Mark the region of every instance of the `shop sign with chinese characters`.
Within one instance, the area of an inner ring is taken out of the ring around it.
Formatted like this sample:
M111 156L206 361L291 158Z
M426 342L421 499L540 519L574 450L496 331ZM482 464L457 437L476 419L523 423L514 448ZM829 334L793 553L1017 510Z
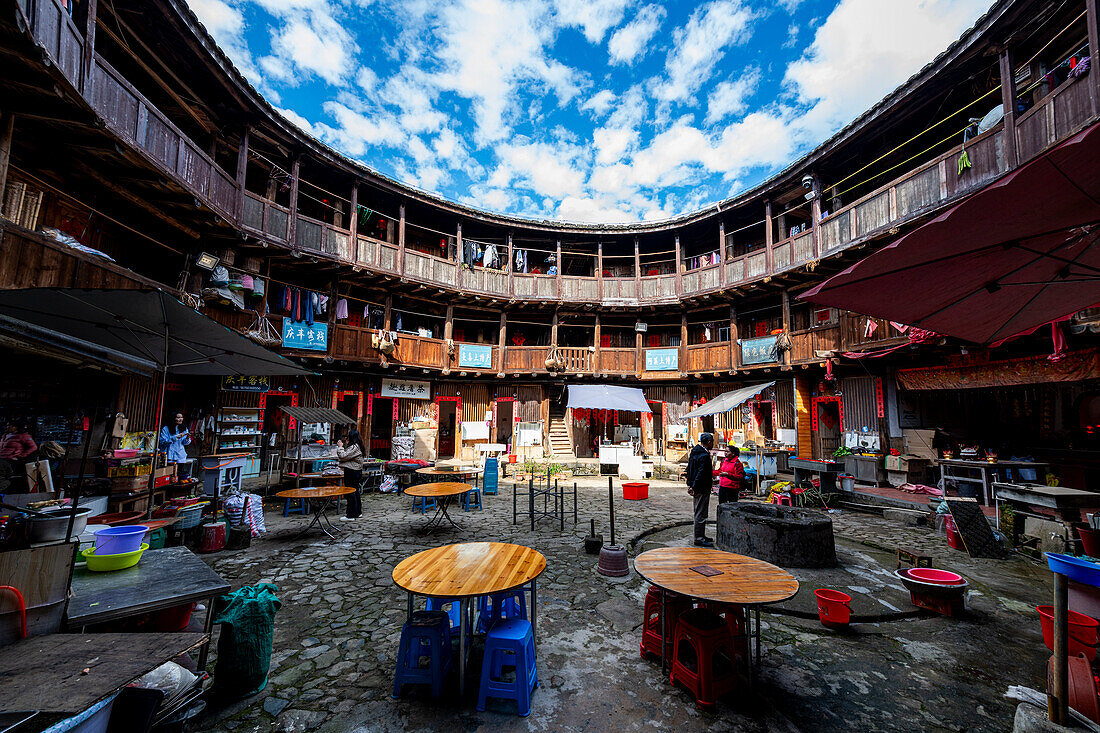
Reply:
M430 386L428 381L403 380L384 378L382 382L381 397L389 397L424 400L430 399Z
M675 348L667 349L648 349L645 353L645 369L648 371L675 371L679 369L678 360L679 350Z
M257 392L266 393L271 389L269 376L224 376L222 379L222 390L227 391Z
M493 351L491 346L476 345L468 344L459 344L459 366L472 368L491 369L493 360Z
M328 327L327 323L318 323L308 324L304 322L284 319L282 330L283 346L285 348L321 351L327 351L327 336Z

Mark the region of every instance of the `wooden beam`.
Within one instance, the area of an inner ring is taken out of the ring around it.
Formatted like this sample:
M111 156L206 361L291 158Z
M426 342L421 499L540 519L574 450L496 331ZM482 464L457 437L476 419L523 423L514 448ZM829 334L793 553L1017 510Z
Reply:
M1090 60L1094 70L1096 62L1100 57L1100 19L1098 15L1097 0L1086 0L1086 19L1090 56ZM1100 74L1091 73L1091 69L1088 75L1090 87L1093 115L1100 114Z
M359 262L358 221L358 202L359 184L356 180L352 186L350 196L349 210L350 214L349 229L350 245L349 249L352 255L353 262Z
M679 371L684 374L687 369L687 356L688 328L686 310L681 315L680 344L678 360L679 362Z
M465 261L464 256L464 245L461 220L456 224L456 238L457 248L456 253L457 257L456 268L456 287L461 293L464 273L463 266Z
M514 296L514 255L513 236L511 231L507 235L507 253L508 289L509 296Z
M774 226L772 212L772 205L771 201L765 201L765 236L766 258L766 268L769 273L774 271ZM792 254L791 261L794 259Z
M126 188L115 184L102 176L102 171L98 171L75 159L70 164L90 177L97 177L97 185L111 192L135 206L168 224L171 228L184 234L193 239L197 239L201 236L198 231L181 223L178 219L172 217L163 211L162 207L154 206L146 198L136 195Z
M594 350L593 361L593 372L599 374L601 370L600 360L601 361L600 353L601 351L601 322L600 313L597 311L595 315L595 321L593 343Z
M444 331L444 354L443 363L448 369L451 365L451 357L449 351L449 343L453 338L453 331L454 309L453 304L448 304L446 309Z
M739 335L738 329L736 306L731 302L729 310L729 322L730 364L733 369L741 367L740 360Z
M597 258L596 275L598 279L597 283L598 287L597 292L597 299L602 301L604 296L603 269L603 245L602 241L597 241Z
M297 222L300 169L300 157L296 156L292 162L291 171L291 182L289 206L289 216L287 242L291 249L297 249Z
M679 299L683 292L682 277L682 254L679 234L676 234L674 240L674 256L675 260L674 265L676 294Z
M1016 168L1018 163L1016 140L1015 115L1016 98L1015 87L1015 72L1011 52L1007 47L1000 52L999 65L1001 81L1001 95L1004 114L1004 133L1002 137L1006 163L1009 170Z
M790 299L788 290L784 289L782 292L782 326L785 336L790 340ZM791 360L791 349L788 349L783 352L783 364L789 365Z
M500 362L497 371L502 377L505 365L507 342L506 343L507 323L506 311L502 310L500 316L498 346Z
M86 5L86 14L84 34L84 41L80 89L85 99L92 99L93 74L94 62L96 21L98 13L98 0L87 0Z
M0 205L4 200L13 140L15 115L9 112L2 112L0 116Z
M719 245L720 261L719 280L720 284L724 286L727 284L726 279L726 241L724 221L719 221Z
M635 266L636 298L641 301L641 290L640 255L640 247L638 238L634 237L634 262Z
M237 199L236 214L239 220L243 218L243 210L246 186L247 167L249 152L249 139L250 131L248 126L245 126L240 138L235 176L237 191Z
M563 270L562 253L561 241L559 238L556 242L555 268L556 276L556 290L558 298L561 299L563 294L562 285Z

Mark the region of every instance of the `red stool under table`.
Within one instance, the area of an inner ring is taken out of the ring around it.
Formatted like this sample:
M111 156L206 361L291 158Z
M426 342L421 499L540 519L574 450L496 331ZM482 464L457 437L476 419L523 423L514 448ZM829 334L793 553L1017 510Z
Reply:
M744 606L734 604L706 601L700 601L697 608L712 611L726 622L732 641L737 663L747 666L749 662L749 636L748 632L749 624L747 613Z
M737 676L734 669L735 649L728 622L716 613L707 609L694 609L685 612L679 617L674 638L672 670L670 674L670 683L674 685L679 683L693 693L699 707L706 708L714 706L718 697L732 691L735 687Z
M651 655L660 660L664 655L662 651L661 589L655 586L650 586L644 604L644 617L642 641L640 646L642 658ZM670 640L674 637L677 620L682 612L692 609L692 602L688 597L666 591L665 605L668 613L666 632Z

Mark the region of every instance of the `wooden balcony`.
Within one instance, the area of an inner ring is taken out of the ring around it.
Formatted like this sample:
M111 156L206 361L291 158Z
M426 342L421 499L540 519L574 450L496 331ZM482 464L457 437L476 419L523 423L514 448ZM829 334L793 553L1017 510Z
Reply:
M509 346L504 349L504 371L514 373L546 373L545 362L549 354L550 346Z
M730 342L713 342L704 344L690 345L686 347L686 357L684 367L684 371L691 373L701 373L721 371L726 371L734 368L733 364L731 346Z
M634 374L637 368L638 360L638 354L634 348L599 348L599 359L600 373L617 374Z

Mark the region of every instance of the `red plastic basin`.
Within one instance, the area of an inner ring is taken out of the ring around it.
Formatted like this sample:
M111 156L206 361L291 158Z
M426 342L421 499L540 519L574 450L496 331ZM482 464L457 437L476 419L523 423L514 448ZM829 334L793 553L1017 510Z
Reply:
M144 516L144 512L136 512L112 513L99 515L89 518L88 524L99 524L111 526L125 525L139 520Z
M816 589L815 594L817 601L820 621L824 626L833 628L847 626L850 619L850 607L851 597L844 593L829 589Z
M958 585L964 582L962 576L952 572L938 569L928 568L911 568L908 573L911 578L925 582L942 585Z
M1083 654L1091 661L1095 660L1100 622L1084 614L1068 610L1069 632L1068 652L1071 657L1079 654ZM1044 642L1048 649L1053 651L1054 640L1053 623L1053 606L1046 605L1035 607L1039 614Z

